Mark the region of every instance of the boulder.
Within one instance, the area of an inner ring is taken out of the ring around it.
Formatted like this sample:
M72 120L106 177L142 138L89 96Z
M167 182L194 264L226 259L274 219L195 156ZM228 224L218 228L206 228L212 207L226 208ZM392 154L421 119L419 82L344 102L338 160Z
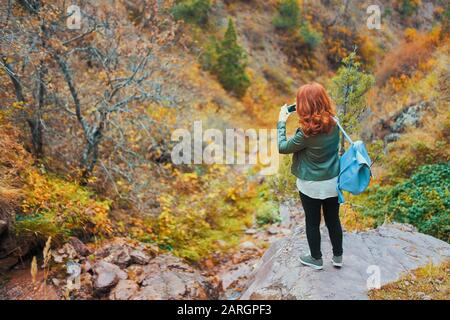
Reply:
M131 280L120 280L113 290L111 292L109 296L110 301L111 300L128 300L139 291L139 285L135 282Z
M124 245L114 245L109 248L109 254L105 259L105 261L112 263L122 268L126 268L127 267L132 263L132 259L130 255L130 249L128 246Z
M147 264L150 260L150 258L147 254L140 250L132 250L130 253L130 255L132 263L136 264L143 265Z
M430 103L424 101L420 102L420 103L408 106L404 108L398 113L394 115L393 119L392 132L396 133L400 133L404 132L406 128L411 127L417 127L420 125L421 121L424 111L430 107Z
M362 134L363 139L368 141L378 139L383 140L385 144L387 144L398 140L407 129L413 127L420 127L422 124L423 118L426 114L435 110L435 104L431 101L423 101L411 104L404 107L400 110L394 113L387 115L386 118L378 120L372 127L370 130L365 130Z
M142 267L142 273L139 277L142 279L141 288L138 292L130 297L130 299L141 300L180 299L207 299L208 295L207 288L209 284L205 278L196 270L191 267L178 258L168 254L162 254L151 260L150 263Z
M368 289L379 280L379 286L398 280L404 273L432 262L438 264L450 259L450 244L430 236L417 232L412 226L395 223L381 226L373 230L357 233L344 233L344 267L338 270L332 266L330 261L332 253L329 239L325 228L322 229L322 250L324 261L324 269L319 271L303 266L298 259L300 255L309 252L303 226L296 228L291 236L282 239L274 243L266 252L253 273L240 299L368 299Z
M257 246L251 241L247 241L243 242L239 244L239 248L245 250L257 250Z
M64 261L71 260L75 260L79 258L79 254L78 253L73 246L69 243L65 243L62 247L56 250L52 250L52 252L51 252L54 262L59 263L63 263Z
M127 279L127 273L122 270L117 266L111 263L102 260L96 263L93 268L95 275L94 286L94 290L99 294L107 293L113 287L122 279L123 280Z
M91 254L91 252L90 250L82 241L75 237L71 237L69 240L69 242L73 248L77 253L79 255L83 257L85 257Z

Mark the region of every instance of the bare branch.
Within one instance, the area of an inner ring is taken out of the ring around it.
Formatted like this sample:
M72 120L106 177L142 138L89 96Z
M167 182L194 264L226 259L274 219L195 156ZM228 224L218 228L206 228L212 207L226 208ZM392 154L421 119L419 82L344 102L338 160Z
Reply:
M71 93L72 98L75 106L75 112L77 119L81 125L86 138L90 137L89 136L89 125L84 118L81 111L81 103L78 97L78 94L74 85L72 78L71 73L68 66L66 62L60 55L55 53L54 56L65 78L67 84Z
M2 55L1 54L1 59L0 64L6 72L10 78L15 90L16 97L18 101L24 101L25 103L25 98L23 94L22 85L18 76L13 70L12 66L8 63L6 57Z

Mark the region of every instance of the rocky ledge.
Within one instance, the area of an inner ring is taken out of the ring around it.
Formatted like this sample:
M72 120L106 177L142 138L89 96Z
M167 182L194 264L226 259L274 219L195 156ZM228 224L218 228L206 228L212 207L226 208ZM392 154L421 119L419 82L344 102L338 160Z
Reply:
M89 249L79 239L74 238L61 248L53 251L53 262L57 264L52 269L61 270L61 272L53 272L51 276L52 285L55 290L70 299L100 299L123 300L150 300L173 299L217 299L221 288L221 284L205 276L198 270L187 264L181 259L169 254L161 254L156 247L146 245L123 238L116 239L94 250Z
M377 284L377 279L381 285L398 280L400 276L409 271L431 262L437 264L450 259L450 244L418 232L414 227L403 224L389 224L370 231L344 234L344 267L340 269L334 268L331 264L330 259L332 255L326 229L322 229L322 250L324 258L324 269L318 271L301 265L299 261L299 255L308 251L307 243L303 226L295 229L291 236L285 238L273 244L264 255L253 273L240 299L368 299L368 284L372 286Z

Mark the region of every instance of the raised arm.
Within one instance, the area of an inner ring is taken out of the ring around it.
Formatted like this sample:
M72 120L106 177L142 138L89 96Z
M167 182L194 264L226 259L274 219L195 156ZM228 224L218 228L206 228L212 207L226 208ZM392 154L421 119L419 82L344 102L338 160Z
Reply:
M286 122L280 120L277 125L278 141L278 148L280 154L289 154L294 153L300 151L305 148L305 141L304 136L301 130L297 130L296 134L292 138L288 139L286 137Z

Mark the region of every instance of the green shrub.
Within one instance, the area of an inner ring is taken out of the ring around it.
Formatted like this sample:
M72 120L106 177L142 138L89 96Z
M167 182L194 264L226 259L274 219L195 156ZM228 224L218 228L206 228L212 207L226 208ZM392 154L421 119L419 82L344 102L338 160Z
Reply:
M292 155L282 155L280 161L279 169L277 174L269 177L268 179L268 183L273 191L275 196L279 199L282 200L286 198L290 198L299 197L296 187L296 178L291 172Z
M314 59L313 52L316 47L322 42L322 34L313 28L313 27L308 20L304 18L296 0L282 0L279 4L277 9L278 12L272 22L275 28L279 33L280 39L283 43L282 50L287 57L290 64L300 69L309 69L313 68Z
M322 34L317 31L313 28L309 22L305 20L305 21L302 22L300 29L299 34L302 40L310 49L314 49L315 48L321 43L322 39Z
M175 5L172 9L172 14L176 20L183 20L188 23L196 24L202 26L207 25L209 13L211 9L211 4L210 0L190 0L188 1L183 1Z
M375 218L378 224L381 224L386 218L404 223L409 223L417 227L419 231L432 235L448 242L450 241L450 181L448 178L450 175L450 162L439 164L422 166L412 177L397 185L384 187L377 186L369 188L369 196L357 198L359 203L360 201L362 213Z
M330 92L333 100L339 108L338 107L339 119L343 127L351 134L358 130L360 116L367 109L367 93L374 83L374 77L370 74L365 73L361 67L361 63L359 62L355 51L342 60L342 65L338 70L335 76L331 79ZM341 152L344 148L345 139L341 135Z
M420 1L416 0L402 0L399 7L399 12L402 18L407 18L411 16L416 13L420 4Z
M265 201L267 202L263 203L256 214L256 223L260 226L264 225L269 224L277 223L281 221L280 217L277 203L273 201Z
M300 25L299 26L300 18L300 10L298 4L296 0L282 0L278 6L278 14L273 20L273 24L275 28L280 30L285 31L297 29Z

